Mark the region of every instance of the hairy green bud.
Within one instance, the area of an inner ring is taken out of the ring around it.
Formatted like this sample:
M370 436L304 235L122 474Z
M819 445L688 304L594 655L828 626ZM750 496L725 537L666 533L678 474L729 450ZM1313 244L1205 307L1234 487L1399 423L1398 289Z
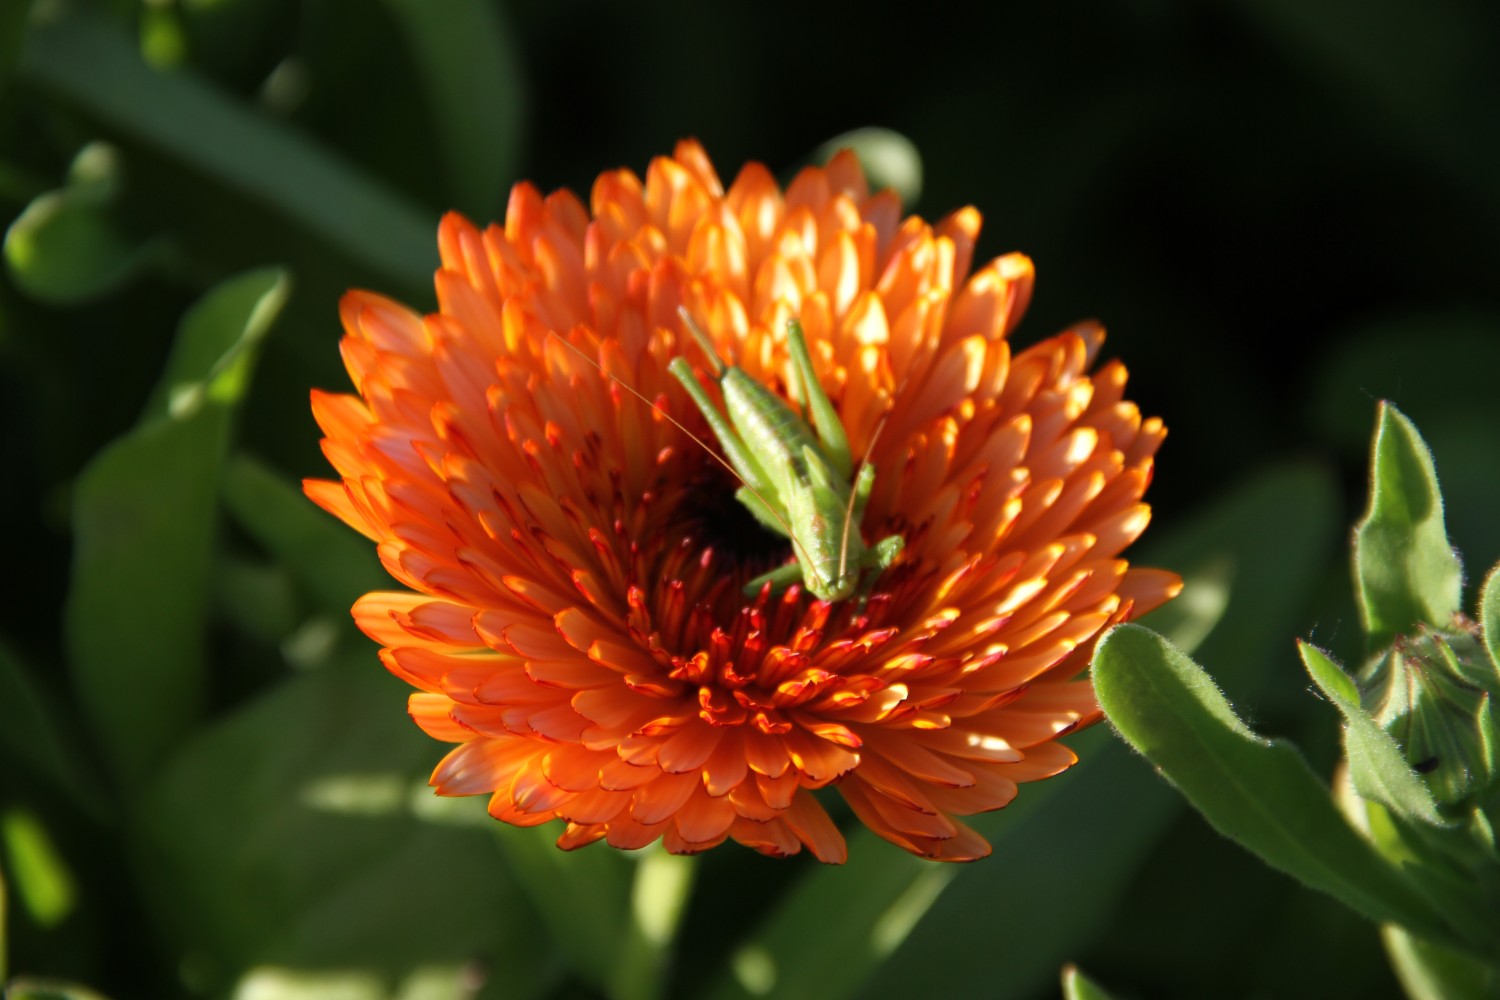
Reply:
M1398 742L1411 766L1422 778L1441 810L1451 815L1472 806L1495 783L1497 734L1489 703L1500 696L1500 677L1481 641L1478 625L1458 614L1446 628L1438 629L1423 625L1414 635L1397 637L1392 645L1368 665L1358 680L1362 707Z

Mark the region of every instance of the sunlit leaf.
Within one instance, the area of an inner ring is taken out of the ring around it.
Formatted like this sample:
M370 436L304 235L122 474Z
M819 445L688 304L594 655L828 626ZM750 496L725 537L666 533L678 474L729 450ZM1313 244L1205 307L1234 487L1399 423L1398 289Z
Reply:
M174 355L196 363L174 364L158 398L170 398L168 415L155 415L97 455L79 478L74 499L75 562L66 612L66 630L72 675L80 702L122 777L137 781L185 731L199 712L203 685L203 638L215 532L219 467L228 437L231 411L244 387L245 365L287 292L285 275L269 269L234 278L208 294L184 317Z
M54 927L70 915L77 904L77 887L70 868L60 855L53 839L38 818L28 810L13 807L0 814L0 844L4 847L5 869L16 898L36 924L45 928Z
M607 991L612 1000L653 1000L664 995L671 972L672 949L691 893L698 862L695 857L673 855L658 847L645 852L639 858L632 884L629 929L620 942L616 960L606 975Z
M1358 692L1352 679L1322 651L1305 642L1298 642L1298 649L1308 674L1344 717L1344 738L1345 754L1355 788L1361 796L1381 803L1399 815L1437 826L1445 825L1426 786L1412 769L1394 740L1361 706Z
M272 269L252 272L236 280L223 283L197 305L185 317L163 375L146 410L146 419L164 417L185 418L206 402L228 405L239 401L247 389L254 350L285 305L290 294L290 280L284 271Z
M1481 587L1478 612L1483 634L1483 642L1490 656L1492 665L1496 670L1500 672L1500 563L1490 570Z
M1336 898L1374 921L1397 921L1435 937L1450 938L1445 922L1385 860L1346 823L1333 804L1328 788L1314 775L1296 749L1284 741L1260 739L1243 724L1202 669L1160 637L1139 626L1125 625L1112 630L1100 644L1093 665L1096 691L1108 717L1124 737L1169 779L1215 827L1269 864Z
M1062 987L1064 1000L1111 1000L1110 995L1095 982L1087 977L1075 966L1070 965L1064 968L1062 975Z
M551 977L558 957L519 882L496 856L482 799L435 799L424 780L442 747L413 727L399 705L402 685L371 663L368 671L337 670L301 674L218 722L184 745L147 788L135 816L136 833L144 847L140 877L169 934L183 949L214 956L218 963L204 989L217 995L255 969L344 970L386 983L407 981L420 970L471 967L497 982L484 996L534 997Z
M107 1000L104 994L82 985L65 981L38 977L28 976L15 979L6 985L5 1000Z
M188 44L184 31L180 12L176 5L158 4L147 4L141 14L139 25L139 50L144 60L151 66L159 70L170 71L181 67L186 57Z
M19 76L43 91L97 117L113 131L143 143L215 179L226 190L243 194L278 212L396 282L410 287L426 283L436 258L430 218L302 136L251 111L185 72L161 73L148 67L128 37L107 21L76 13L34 24L18 67Z
M1478 871L1494 861L1494 857L1477 857L1471 829L1460 824L1447 829L1402 822L1380 803L1358 796L1347 779L1338 784L1335 797L1342 811L1392 865L1404 872L1436 912L1442 913L1458 939L1471 946L1471 953L1484 958L1493 953L1493 943L1500 938L1500 906L1496 905L1493 889Z
M1414 425L1390 404L1381 405L1372 449L1370 503L1355 535L1355 576L1363 617L1371 651L1387 645L1395 636L1409 632L1419 623L1444 626L1460 608L1462 568L1448 541L1443 519L1442 500L1431 456Z
M1500 969L1493 964L1482 963L1467 955L1412 935L1398 926L1388 924L1381 927L1381 936L1396 975L1410 1000L1458 1000L1491 998L1500 993Z

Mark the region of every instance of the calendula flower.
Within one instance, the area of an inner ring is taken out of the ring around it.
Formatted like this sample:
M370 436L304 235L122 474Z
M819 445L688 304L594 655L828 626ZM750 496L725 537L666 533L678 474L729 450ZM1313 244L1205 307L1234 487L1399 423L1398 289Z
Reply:
M343 356L359 396L314 392L313 407L337 481L307 481L307 495L376 542L385 567L407 590L367 594L353 611L391 671L414 686L409 713L429 735L455 745L431 777L441 795L489 794L492 816L524 827L562 819L562 848L603 840L617 847L696 852L732 839L773 856L809 849L823 861L843 861L847 847L817 790L831 787L880 836L920 856L952 861L979 858L991 848L961 817L1006 806L1022 783L1058 774L1077 758L1055 738L1100 717L1085 670L1100 630L1166 601L1180 585L1170 573L1130 568L1118 555L1147 525L1143 494L1164 429L1123 399L1125 368L1112 362L1089 374L1104 333L1087 323L1013 355L1007 338L1032 292L1032 263L1013 253L970 272L980 214L967 207L934 224L906 217L893 194L870 194L852 153L801 173L783 193L764 166L748 164L726 191L699 145L686 141L639 178L624 169L600 175L587 206L571 193L514 187L503 224L482 230L451 214L439 226L438 312L425 316L368 291L342 300ZM794 555L732 498L739 483L668 416L710 443L714 436L667 365L681 355L706 372L709 363L685 332L680 307L699 322L721 354L784 396L788 394L787 320L798 317L855 455L878 469L861 528L867 542L901 534L905 548L863 601L820 602L801 588L743 596L743 584Z

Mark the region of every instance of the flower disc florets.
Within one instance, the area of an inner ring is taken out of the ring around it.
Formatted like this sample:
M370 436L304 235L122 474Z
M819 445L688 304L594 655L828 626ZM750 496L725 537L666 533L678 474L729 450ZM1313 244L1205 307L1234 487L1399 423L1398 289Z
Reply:
M344 358L359 395L313 394L326 453L341 480L307 482L309 496L377 542L384 565L407 590L366 595L353 611L390 670L416 687L409 711L428 734L456 745L432 775L441 794L488 794L493 816L523 826L565 820L559 844L703 850L731 838L769 854L844 859L845 841L813 791L831 785L878 835L922 856L962 861L987 855L990 846L958 817L1006 806L1021 783L1059 773L1076 759L1055 737L1099 718L1090 684L1079 679L1100 630L1165 601L1179 586L1172 574L1131 568L1118 556L1149 520L1141 500L1164 429L1122 398L1126 371L1112 362L1089 374L1104 334L1086 324L1012 355L1007 338L1031 294L1031 261L1008 254L970 273L980 215L964 208L934 225L902 214L893 194L870 195L852 154L803 171L784 193L760 164L748 164L726 192L701 148L690 142L652 163L643 181L625 170L602 174L587 207L570 193L514 188L503 225L481 230L452 214L439 227L438 313L422 316L373 293L351 292L342 303ZM860 529L866 541L901 534L905 547L865 602L819 602L799 589L744 598L741 586L791 555L731 499L737 484L664 413L705 439L703 419L666 367L679 354L703 364L682 327L679 306L696 316L722 354L785 396L788 386L787 319L800 318L820 377L858 456L879 469Z

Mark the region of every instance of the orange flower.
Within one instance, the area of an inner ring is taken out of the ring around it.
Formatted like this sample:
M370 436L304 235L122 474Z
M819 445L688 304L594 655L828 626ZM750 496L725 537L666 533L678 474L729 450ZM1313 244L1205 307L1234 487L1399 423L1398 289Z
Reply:
M843 861L846 843L814 791L832 785L878 835L922 857L964 861L989 854L989 844L959 818L1007 805L1021 783L1057 774L1077 759L1056 737L1100 718L1089 682L1077 678L1101 629L1166 601L1180 585L1165 571L1130 569L1118 555L1148 523L1142 497L1164 429L1121 398L1127 373L1113 362L1088 375L1104 333L1088 323L1013 355L1007 339L1032 291L1032 263L1012 253L969 273L980 217L968 207L933 225L902 213L893 194L870 195L852 153L803 171L784 193L761 164L747 165L727 192L698 144L686 141L639 178L624 169L599 176L588 208L572 194L515 186L503 225L481 230L452 214L439 227L438 312L424 317L374 293L352 292L342 301L343 357L360 396L313 393L313 408L339 481L307 481L308 496L376 542L386 569L409 590L366 595L353 610L390 670L416 687L409 712L430 736L455 744L431 778L441 795L489 794L491 815L518 826L565 820L561 848L594 842L695 853L730 838L774 856L809 848L823 861ZM791 556L731 498L736 485L713 457L619 385L633 387L708 441L712 433L666 366L678 354L706 364L681 327L681 304L750 375L784 392L787 378L786 320L798 316L857 458L869 449L878 474L862 527L870 542L900 532L906 547L867 602L824 603L799 590L745 599L742 584ZM558 338L587 353L620 384L605 378Z

